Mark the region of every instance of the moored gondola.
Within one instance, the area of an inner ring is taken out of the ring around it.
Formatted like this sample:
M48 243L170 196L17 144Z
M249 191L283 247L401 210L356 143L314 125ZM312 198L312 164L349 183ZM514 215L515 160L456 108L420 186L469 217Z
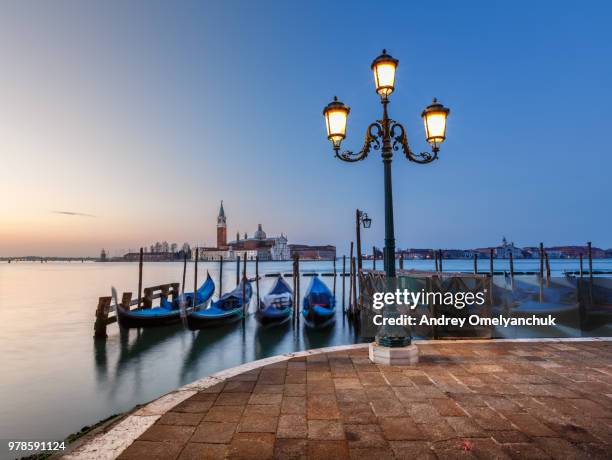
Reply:
M293 311L293 292L285 280L279 274L270 290L260 301L255 316L258 321L263 324L284 323L290 319Z
M126 328L136 328L159 327L175 324L181 322L181 314L178 302L171 302L164 298L161 298L159 307L149 308L141 308L133 310L129 310L125 308L119 303L117 305L117 316L120 326ZM209 275L207 279L197 292L197 299L199 304L203 305L207 303L213 295L215 288L214 282ZM191 299L193 299L193 293L191 293Z
M234 290L221 296L217 301L212 303L209 308L191 310L186 313L186 318L187 326L192 330L196 330L204 328L233 322L243 318L244 314L244 306L249 304L252 294L252 290L251 283L247 280L243 280ZM243 299L243 285L245 294Z
M206 305L211 298L213 294L215 289L215 285L209 273L207 273L207 277L205 281L196 292L196 305L201 307ZM181 298L185 303L185 307L189 308L193 307L193 300L194 292L189 292L182 294ZM173 305L174 308L179 308L178 298Z
M302 313L305 319L305 325L312 327L322 327L331 324L335 321L335 298L326 284L322 282L318 276L312 278L306 294L303 300L303 309Z

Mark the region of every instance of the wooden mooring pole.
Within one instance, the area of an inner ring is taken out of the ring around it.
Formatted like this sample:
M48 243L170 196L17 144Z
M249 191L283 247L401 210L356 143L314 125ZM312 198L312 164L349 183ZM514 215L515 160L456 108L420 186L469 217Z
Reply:
M342 303L343 313L345 310L345 295L346 275L346 255L343 255L342 272Z
M580 252L579 257L580 271L579 271L581 279L583 276L583 254L581 253Z
M540 242L539 246L540 266L539 272L540 276L540 278L543 278L544 274L544 247L543 242Z
M474 253L473 258L473 262L474 270L473 268L474 274L476 274L478 273L478 254L476 253Z
M399 264L399 268L400 270L404 270L404 257L403 253L400 253Z
M376 248L374 245L372 249L373 259L373 269L375 272L376 268L376 258L377 260Z
M352 315L354 318L358 310L358 306L357 285L357 280L358 278L357 273L356 258L353 258L352 262L353 282L353 306Z
M242 284L242 288L243 310L243 319L245 319L248 312L249 303L247 302L246 297L246 289L247 277L246 272L247 254L248 253L244 252L243 259L243 263Z
M350 246L349 261L349 296L348 309L352 314L353 304L353 256L354 244L351 240Z
M236 285L238 285L240 281L240 256L238 255L236 255Z
M199 251L196 249L195 261L194 266L194 286L193 301L192 305L194 308L197 304L197 300L198 278L198 267L199 255Z
M222 295L223 291L223 256L220 256L219 263L220 263L219 266L219 297Z
M256 255L255 260L255 266L256 286L256 293L257 297L256 302L256 309L259 305L260 294L259 289L259 272L258 267L259 263L259 259L258 255Z
M589 305L592 306L593 304L593 277L592 254L592 244L589 240L589 242L587 242L588 258L589 268Z
M141 246L139 253L139 265L138 286L138 307L140 307L142 300L142 287L143 265L143 249Z
M300 254L296 255L296 296L298 308L296 310L296 325L299 326L300 317L299 316L299 308L301 297L301 291L300 287L301 283L300 276L300 270L299 255Z
M433 253L435 261L435 272L439 272L438 257L438 252L435 250L434 249Z
M357 262L357 267L360 271L362 268L362 250L361 246L360 217L360 211L358 208L356 211L356 240Z
M293 291L294 297L294 301L296 308L294 308L293 315L293 322L295 326L296 324L297 319L296 319L298 312L299 299L297 296L297 289L296 262L297 254L293 256L292 273Z
M182 293L186 292L185 291L186 274L187 260L187 254L185 251L184 255L182 279L182 285L181 283Z
M443 272L443 252L440 248L438 251L439 255L439 271L442 272Z
M549 259L548 253L546 252L544 253L545 257L546 271L546 276L548 280L550 280L551 274Z
M107 336L106 330L108 317L109 312L112 298L110 296L106 297L100 297L98 305L96 309L96 317L94 325L94 338L106 338Z
M494 272L494 262L493 260L494 256L494 252L493 248L490 248L490 275L493 276Z
M509 254L509 264L511 277L514 277L514 267L513 258L513 254L511 251Z
M335 256L334 255L333 266L333 294L335 298L336 296L336 292L337 278L336 280L337 274L336 263L337 261Z

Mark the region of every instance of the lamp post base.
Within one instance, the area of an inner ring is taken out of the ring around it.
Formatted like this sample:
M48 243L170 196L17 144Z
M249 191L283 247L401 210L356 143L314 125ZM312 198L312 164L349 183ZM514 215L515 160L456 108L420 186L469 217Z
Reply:
M418 363L419 352L416 345L412 345L401 347L390 347L382 346L373 341L369 346L369 358L373 363L389 365L414 365Z
M406 347L411 345L411 336L391 336L385 335L383 336L376 336L376 343L381 346L385 347L394 348L401 348Z

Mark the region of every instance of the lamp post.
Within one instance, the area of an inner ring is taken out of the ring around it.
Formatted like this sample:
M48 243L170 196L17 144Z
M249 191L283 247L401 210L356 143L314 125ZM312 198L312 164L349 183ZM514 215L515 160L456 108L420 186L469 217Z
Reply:
M362 262L361 239L361 232L360 225L363 225L364 228L370 228L372 220L368 215L368 214L358 209L356 211L356 234L357 254L357 258L358 272L362 271Z
M374 75L376 91L380 97L383 110L382 118L370 124L366 129L364 145L360 151L356 153L349 151L340 152L341 141L346 137L346 126L350 108L336 98L324 108L323 113L325 118L328 138L338 159L348 162L354 162L364 160L372 149L381 151L384 168L385 228L384 265L388 288L396 287L395 248L392 190L391 163L394 151L401 149L407 160L420 164L430 163L437 159L440 145L445 140L447 115L451 112L435 99L421 114L424 122L426 139L431 146L431 152L414 153L409 146L405 128L398 122L390 118L388 114L389 98L395 88L395 73L399 61L383 51L370 65ZM406 335L398 332L397 328L385 326L381 327L376 339L379 346L395 348L411 345L411 334Z

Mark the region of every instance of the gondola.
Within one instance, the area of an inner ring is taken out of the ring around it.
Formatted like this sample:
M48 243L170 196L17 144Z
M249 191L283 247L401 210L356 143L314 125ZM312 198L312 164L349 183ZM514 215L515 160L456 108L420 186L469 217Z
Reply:
M196 305L199 306L205 305L209 301L213 294L215 289L215 285L209 273L207 273L207 278L201 286L196 292ZM191 308L193 305L193 292L183 293L182 297L184 300L186 308ZM179 308L178 298L176 299L173 306L175 309Z
M247 280L243 280L234 290L221 296L220 299L212 303L209 308L191 310L186 313L186 318L188 329L195 330L232 322L241 319L244 315L244 306L249 304L252 294L252 290L251 283ZM243 300L243 286L244 284L245 296Z
M332 323L335 319L335 298L329 288L322 282L318 276L312 278L306 294L303 300L303 308L302 313L305 319L305 324L314 327L321 327Z
M178 302L171 302L164 298L161 298L159 307L149 308L141 308L133 310L126 310L119 302L117 305L117 316L120 326L124 328L142 328L167 326L181 322L181 314ZM214 282L209 275L206 280L198 290L197 295L198 304L206 304L213 295L215 288ZM193 293L191 293L191 299L193 299Z
M257 320L262 324L283 323L290 319L293 309L293 294L292 290L284 279L279 275L270 290L260 301L255 315Z

